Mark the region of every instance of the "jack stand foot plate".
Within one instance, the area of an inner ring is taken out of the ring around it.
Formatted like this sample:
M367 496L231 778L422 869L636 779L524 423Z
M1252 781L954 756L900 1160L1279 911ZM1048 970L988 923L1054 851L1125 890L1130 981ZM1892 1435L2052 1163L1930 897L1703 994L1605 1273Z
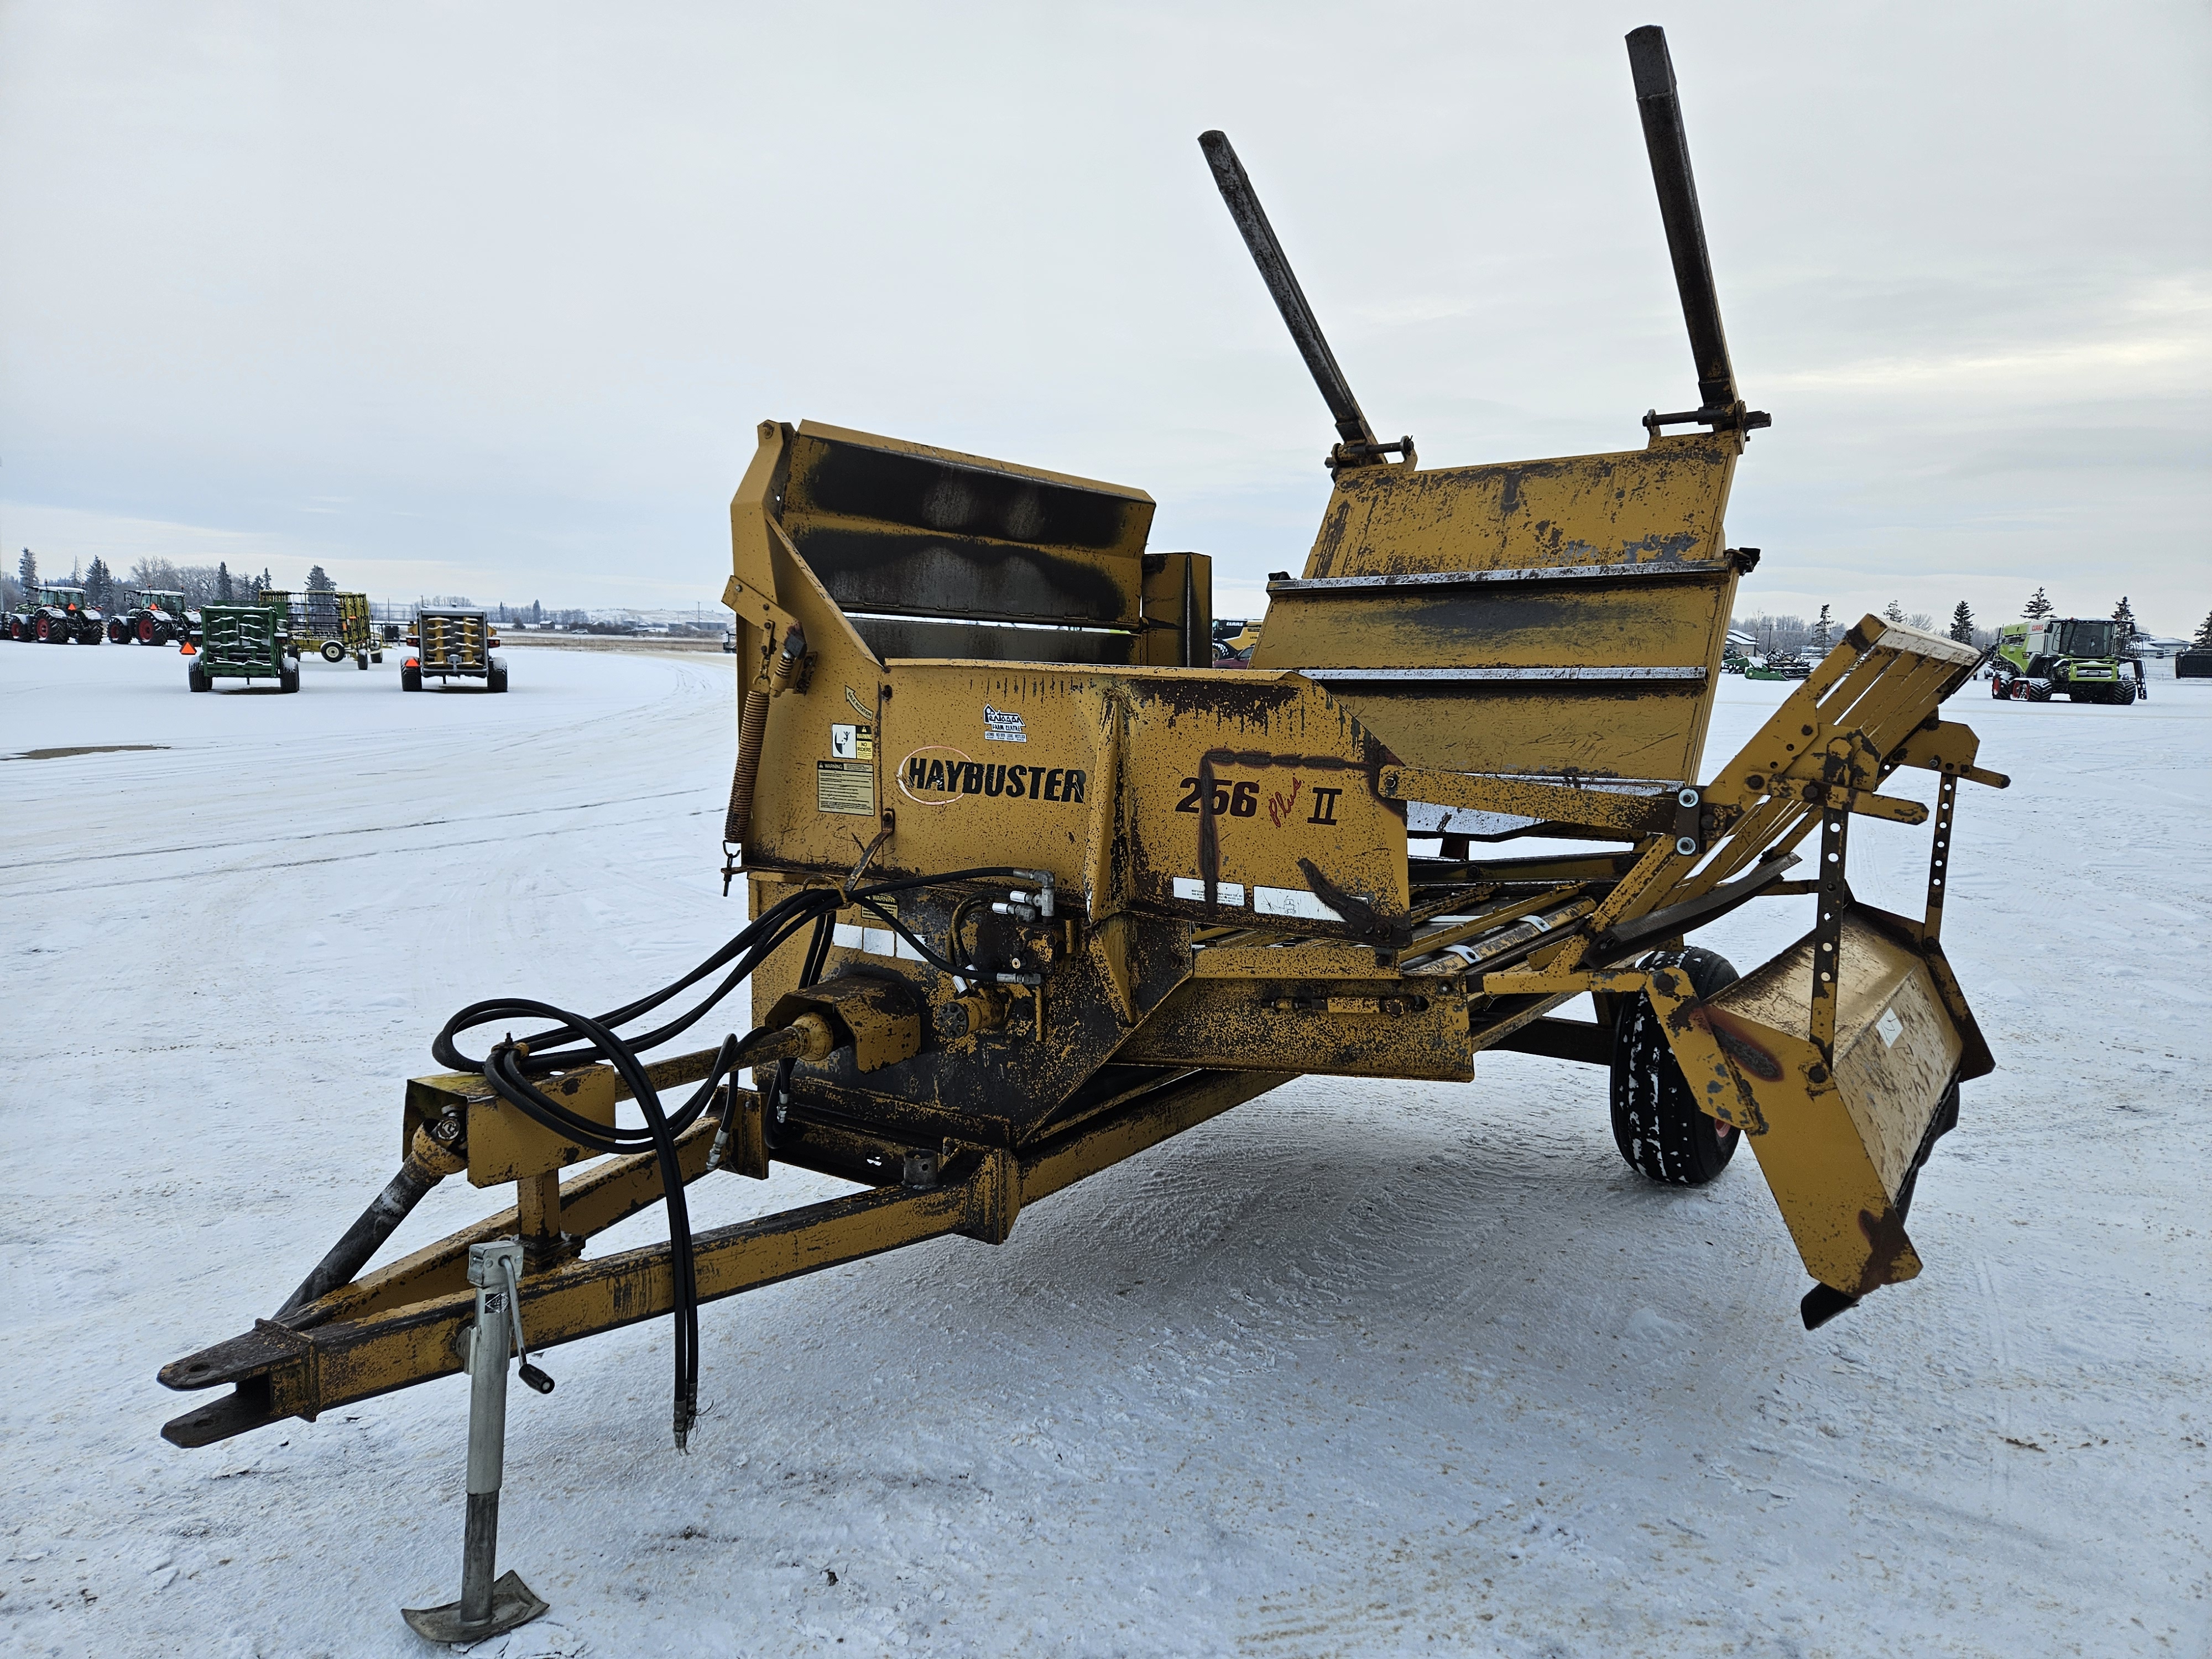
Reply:
M404 1620L418 1635L433 1643L456 1644L477 1642L507 1632L548 1613L550 1605L536 1595L514 1570L502 1574L493 1585L491 1616L486 1624L465 1629L461 1624L459 1601L428 1608L401 1610Z

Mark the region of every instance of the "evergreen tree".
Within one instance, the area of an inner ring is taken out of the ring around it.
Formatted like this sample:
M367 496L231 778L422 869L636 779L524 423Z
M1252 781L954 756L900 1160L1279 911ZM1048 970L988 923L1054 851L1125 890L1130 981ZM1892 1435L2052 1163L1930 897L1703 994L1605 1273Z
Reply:
M307 592L335 592L335 584L319 563L312 567L305 582Z
M22 550L19 562L17 580L27 595L39 586L39 575L35 556L31 550L26 547Z
M216 598L218 603L228 604L232 602L234 596L232 580L227 568L227 562L218 562L216 586Z
M1973 636L1973 617L1968 603L1962 599L1957 605L1948 632L1950 639L1960 643L1972 644Z
M2023 616L2032 622L2049 616L2057 608L2047 598L2044 586L2039 586L2023 608Z
M95 554L84 576L85 602L88 608L105 609L106 568L102 559Z
M2208 612L2205 622L2201 625L2192 642L2195 648L2201 649L2212 649L2212 612Z
M1823 656L1830 650L1832 642L1832 627L1830 605L1823 604L1813 627L1809 639L1812 648Z
M1907 619L1899 602L1893 599L1885 609L1884 615L1887 620L1893 624L1905 624Z
M2128 597L2124 595L2112 614L2112 619L2116 625L2116 650L2124 654L2130 651L2139 631Z

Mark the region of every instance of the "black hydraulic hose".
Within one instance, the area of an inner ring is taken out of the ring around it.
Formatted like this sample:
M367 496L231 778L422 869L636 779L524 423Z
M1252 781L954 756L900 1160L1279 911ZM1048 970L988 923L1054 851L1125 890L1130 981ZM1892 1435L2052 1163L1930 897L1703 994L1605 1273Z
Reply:
M798 988L805 989L818 982L834 939L835 910L825 910L817 918L797 982ZM779 1134L796 1060L787 1058L779 1060L774 1072L763 1115L763 1135L771 1149L779 1143ZM726 1109L723 1128L726 1133L734 1133L734 1096Z
M672 1118L666 1114L648 1074L634 1048L599 1022L542 1004L516 999L506 1007L515 1017L562 1018L581 1029L629 1086L647 1121L642 1131L598 1125L568 1112L537 1089L520 1073L521 1045L502 1043L488 1057L483 1074L503 1099L564 1138L588 1139L595 1150L616 1152L641 1151L640 1139L647 1143L659 1168L669 1215L673 1299L675 1383L672 1423L677 1447L683 1450L697 1413L699 1348L696 1264L677 1139L703 1116L719 1087L739 1068L751 1052L768 1045L782 1033L759 1028L744 1039L726 1036L700 1087Z
M795 1061L771 1029L726 1036L702 1085L672 1116L667 1113L639 1054L672 1039L694 1025L803 928L813 927L799 983L815 984L825 965L837 910L857 904L884 921L914 947L925 963L943 971L966 973L933 951L879 901L902 892L948 883L1025 873L1010 866L990 866L873 884L866 887L804 889L773 903L693 970L662 989L595 1018L531 999L501 998L471 1004L451 1018L431 1044L434 1058L448 1069L481 1073L502 1101L564 1139L593 1152L617 1156L652 1152L659 1168L668 1216L673 1289L674 1438L682 1451L698 1413L699 1343L696 1264L677 1139L702 1118L719 1089L755 1055L776 1048L778 1108ZM646 1122L634 1128L581 1117L539 1089L531 1079L601 1061L610 1064L635 1101ZM651 1012L726 968L720 983L688 1012L647 1032L626 1039L614 1029ZM457 1036L478 1026L518 1020L550 1021L550 1028L501 1040L480 1061L461 1053ZM728 1133L734 1116L734 1093L726 1095L722 1127Z
M659 1165L668 1214L672 1257L674 1377L672 1425L676 1447L684 1450L697 1413L698 1333L696 1285L687 1202L676 1138L698 1119L740 1046L735 1036L726 1038L702 1090L672 1121L664 1112L655 1088L635 1051L600 1023L547 1005L516 999L505 1010L509 1016L562 1020L580 1031L623 1079L647 1121L643 1132ZM483 1073L501 1098L559 1133L574 1133L581 1119L555 1104L526 1080L519 1069L523 1053L514 1044L503 1043L489 1056ZM594 1150L630 1151L640 1132L613 1129L601 1134L592 1124Z
M1026 872L1012 866L986 866L874 884L847 894L837 889L808 888L779 901L693 970L656 993L599 1017L599 1023L611 1029L654 1010L716 970L738 960L738 967L706 1000L670 1024L631 1039L632 1047L642 1052L681 1035L732 991L796 930L821 914L858 903L867 907L925 953L921 959L941 969L952 969L893 917L868 902L924 887L988 878L1024 875ZM480 1072L483 1062L463 1055L453 1042L457 1033L501 1018L494 1003L478 1003L458 1012L433 1042L433 1054L441 1064L457 1071ZM562 1051L576 1042L579 1032L565 1024L531 1036L525 1070L538 1075L586 1063Z
M969 970L941 956L896 916L895 913L872 901L861 900L860 904L907 941L918 953L921 961L941 972L966 975Z

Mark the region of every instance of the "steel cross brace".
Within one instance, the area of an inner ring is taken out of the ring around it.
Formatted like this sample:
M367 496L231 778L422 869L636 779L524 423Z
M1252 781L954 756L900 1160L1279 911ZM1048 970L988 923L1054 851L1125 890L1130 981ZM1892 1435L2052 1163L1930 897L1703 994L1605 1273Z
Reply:
M915 1189L891 1183L694 1235L693 1249L700 1301L711 1301L951 1234L1002 1242L1023 1207L1290 1080L1291 1073L1188 1071L1108 1115L1023 1147L958 1147L940 1185ZM300 1326L261 1320L252 1331L165 1366L160 1380L177 1389L231 1386L234 1392L164 1426L164 1437L178 1445L208 1444L295 1415L312 1420L319 1413L461 1370L466 1353L460 1336L474 1319L475 1293L465 1286L435 1290L466 1263L469 1246L514 1229L514 1210L410 1257L408 1276L383 1284L370 1309L350 1285L330 1293L338 1316L309 1322L323 1304L306 1310ZM671 1248L665 1243L525 1275L519 1286L522 1316L534 1347L548 1348L669 1313L675 1299ZM564 1188L564 1215L583 1210L567 1195L593 1182L619 1182L651 1194L620 1209L628 1215L659 1195L657 1171L600 1167ZM713 1121L702 1120L680 1144L686 1183L705 1174ZM780 1147L776 1160L817 1165ZM611 1161L612 1165L652 1165L650 1158Z

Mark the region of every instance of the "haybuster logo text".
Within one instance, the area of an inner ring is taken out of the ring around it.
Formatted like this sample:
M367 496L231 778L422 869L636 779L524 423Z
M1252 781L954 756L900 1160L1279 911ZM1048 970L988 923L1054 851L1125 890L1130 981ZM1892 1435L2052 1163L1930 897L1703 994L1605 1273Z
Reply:
M926 747L911 752L902 763L898 778L902 793L919 804L941 805L967 797L1057 804L1085 805L1087 775L1082 769L994 763L975 761L949 747Z

